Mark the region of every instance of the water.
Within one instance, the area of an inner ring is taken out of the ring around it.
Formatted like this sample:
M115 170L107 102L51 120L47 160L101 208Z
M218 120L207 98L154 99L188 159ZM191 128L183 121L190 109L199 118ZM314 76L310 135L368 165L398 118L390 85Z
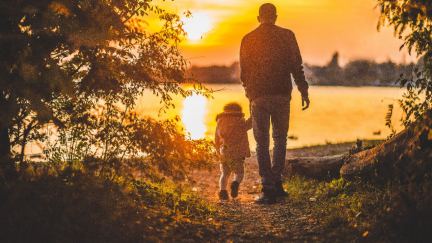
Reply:
M399 132L402 128L399 120L402 114L396 100L401 98L403 90L395 87L326 87L312 86L310 90L311 107L303 112L301 108L301 98L299 93L295 88L291 103L291 113L289 135L296 138L288 140L288 147L292 148L319 144L352 141L356 139L384 139L390 134L390 130L385 126L385 117L388 104L394 104L393 123ZM175 109L169 109L164 113L160 113L161 104L156 96L148 92L138 100L137 111L144 116L149 116L160 119L168 119L180 117L183 125L190 134L191 139L205 138L213 138L216 125L215 116L222 111L224 105L229 102L236 101L242 106L245 113L249 117L249 104L244 94L243 86L237 84L226 84L222 85L205 85L210 88L218 91L213 94L213 99L195 95L187 98L175 97L174 101ZM251 131L248 132L252 150L255 148L255 142Z

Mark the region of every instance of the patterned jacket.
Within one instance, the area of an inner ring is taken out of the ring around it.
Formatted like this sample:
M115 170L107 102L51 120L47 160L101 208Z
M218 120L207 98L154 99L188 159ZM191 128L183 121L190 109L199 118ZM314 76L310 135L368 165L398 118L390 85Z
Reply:
M252 128L252 124L251 119L245 120L243 113L239 112L223 112L216 117L217 125L215 135L215 145L219 155L221 155L222 159L239 159L249 157L251 156L250 151L248 138L247 131Z
M273 24L261 24L260 26L245 36L242 40L240 54L241 80L245 88L247 97L251 100L261 96L284 95L291 96L292 86L291 73L295 82L302 96L308 97L308 87L303 70L302 59L295 35L292 31L280 27Z

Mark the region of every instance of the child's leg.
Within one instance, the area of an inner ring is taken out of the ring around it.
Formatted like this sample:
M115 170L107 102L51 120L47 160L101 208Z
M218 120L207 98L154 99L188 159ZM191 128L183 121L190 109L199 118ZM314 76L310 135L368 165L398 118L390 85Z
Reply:
M236 162L236 164L234 174L234 181L238 182L240 184L242 181L244 177L244 160L240 160Z
M231 173L229 166L224 163L221 163L220 166L221 174L219 182L220 190L227 190L227 186L229 178L229 177Z

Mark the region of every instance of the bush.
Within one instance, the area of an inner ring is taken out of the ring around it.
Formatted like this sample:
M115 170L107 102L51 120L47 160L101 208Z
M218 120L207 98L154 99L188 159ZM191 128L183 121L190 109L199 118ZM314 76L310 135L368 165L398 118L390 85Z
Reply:
M65 167L51 166L44 164L29 164L25 172L20 173L21 179L0 185L0 226L0 242L139 242L181 238L198 240L204 234L215 234L212 225L208 225L206 220L214 211L200 199L187 190L162 177L155 175L153 181L145 178L133 178L127 173L111 175L103 174L87 168L78 169L69 166Z

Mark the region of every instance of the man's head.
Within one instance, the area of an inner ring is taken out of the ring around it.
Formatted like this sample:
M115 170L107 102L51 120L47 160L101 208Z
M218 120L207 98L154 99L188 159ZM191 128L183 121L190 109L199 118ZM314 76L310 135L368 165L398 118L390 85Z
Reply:
M270 3L266 3L262 5L261 5L259 9L259 13L258 20L261 24L273 24L276 22L277 16L276 6Z

